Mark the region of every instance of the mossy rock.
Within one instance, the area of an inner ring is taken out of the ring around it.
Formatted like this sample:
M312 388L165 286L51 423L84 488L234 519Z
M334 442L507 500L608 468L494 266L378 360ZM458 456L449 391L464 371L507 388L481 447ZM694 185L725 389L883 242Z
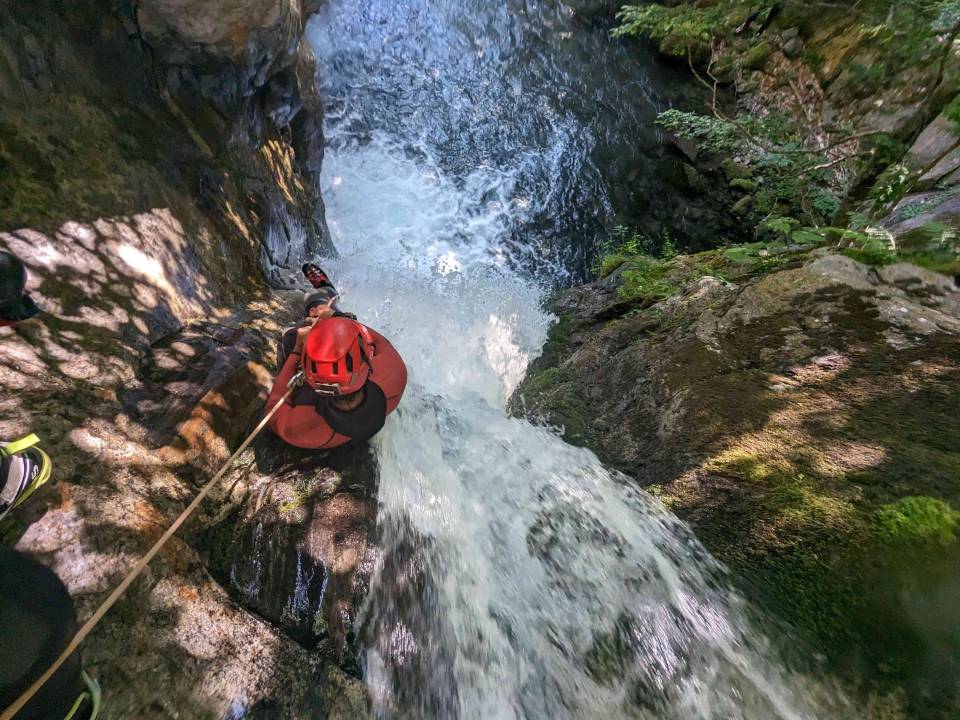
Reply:
M754 197L751 195L746 195L741 198L731 207L731 211L734 215L743 216L750 210L754 202Z
M739 190L749 194L755 192L758 186L757 182L746 178L735 178L729 181L729 188Z
M752 169L748 166L737 162L730 157L724 157L721 161L721 168L726 178L731 181L735 179L746 178L750 178L753 174Z
M745 53L742 59L742 63L743 67L753 70L763 70L765 67L774 49L771 43L767 41L761 41Z
M721 83L726 84L732 83L735 79L736 67L736 55L732 54L723 54L716 63L711 74Z
M627 256L620 254L613 254L609 255L606 255L601 261L598 271L598 277L602 279L608 276L617 269L627 262L628 258Z
M957 532L960 527L960 512L953 510L949 504L939 499L925 496L907 496L894 503L882 505L876 510L876 521L879 527L879 535L884 542L898 546L907 546L919 544L951 545L957 542Z

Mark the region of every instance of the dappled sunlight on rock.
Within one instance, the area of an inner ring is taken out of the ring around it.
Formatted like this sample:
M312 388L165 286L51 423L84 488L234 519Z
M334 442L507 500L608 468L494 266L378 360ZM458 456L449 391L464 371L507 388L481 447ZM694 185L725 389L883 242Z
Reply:
M157 209L129 217L65 223L52 236L29 229L0 233L0 247L14 251L29 268L30 289L44 313L14 329L0 328L0 436L7 438L35 430L54 459L54 478L14 518L20 525L19 546L46 557L76 597L81 617L89 613L191 498L203 477L226 459L260 412L269 387L275 337L290 320L289 296L272 300L259 285L237 286L228 266L206 266L171 210ZM161 565L146 572L157 580L143 598L156 639L140 637L131 647L132 667L152 666L159 655L185 658L197 678L196 697L233 698L238 677L267 688L274 682L275 662L291 662L299 649L280 643L276 631L233 605L206 572L195 551L177 539L161 554ZM245 495L243 477L214 492L193 523L200 527L224 517ZM92 643L87 656L97 662L99 647ZM220 242L208 233L204 242Z
M5 519L2 540L41 557L66 582L82 621L192 498L197 489L255 422L270 382L276 333L291 320L290 298L272 299L259 261L265 236L286 242L288 226L297 237L296 250L273 261L288 273L330 244L314 182L322 156L322 108L313 88L313 57L299 50L303 22L299 7L286 1L283 19L265 14L256 69L242 32L234 37L237 67L202 61L217 49L195 41L190 62L167 67L158 59L176 39L140 33L140 17L91 0L67 3L15 1L0 23L2 126L0 189L0 249L13 251L29 268L29 290L43 312L35 319L0 331L0 440L37 432L53 460L53 478ZM213 494L188 525L189 540L174 539L85 644L85 656L106 689L109 717L222 717L229 707L260 710L306 705L317 679L307 651L233 603L203 567L207 560L193 549L197 535L226 518L248 492L243 473ZM177 29L190 29L176 19L194 15L189 2L166 4ZM230 26L240 31L252 21L243 11L233 14ZM137 10L156 11L165 0L150 1ZM215 27L222 16L200 7Z

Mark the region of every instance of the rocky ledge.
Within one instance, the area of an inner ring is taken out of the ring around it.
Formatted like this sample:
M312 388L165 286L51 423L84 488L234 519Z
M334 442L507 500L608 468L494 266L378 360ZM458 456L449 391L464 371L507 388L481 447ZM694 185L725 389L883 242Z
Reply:
M0 526L0 539L38 557L58 572L85 620L237 446L259 417L272 379L274 342L298 309L293 298L271 294L267 280L282 281L302 258L329 246L313 175L320 171L322 109L313 89L313 59L302 37L303 13L295 0L208 3L159 0L143 2L19 2L5 3L0 31L0 248L14 252L30 269L29 288L43 311L37 318L0 331L0 439L36 432L54 461L54 477ZM82 645L83 661L104 689L103 718L365 717L368 703L346 627L362 595L376 475L365 455L313 460L312 468L277 451L266 438L243 456L233 471ZM324 584L303 587L301 569ZM272 571L260 577L246 570L256 563Z
M592 448L604 461L626 473L690 523L706 546L729 566L747 594L774 615L786 619L841 669L878 682L893 717L898 707L914 716L949 718L955 706L960 639L946 632L957 595L960 453L960 291L952 279L905 263L873 268L825 248L760 248L750 245L657 262L647 258L613 259L601 280L560 293L551 306L559 317L543 353L511 400L513 411L557 426L569 441ZM941 669L918 678L915 667Z

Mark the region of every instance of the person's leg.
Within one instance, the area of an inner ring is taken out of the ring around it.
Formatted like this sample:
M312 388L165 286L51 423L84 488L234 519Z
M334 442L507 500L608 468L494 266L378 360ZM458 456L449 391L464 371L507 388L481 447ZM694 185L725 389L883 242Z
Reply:
M76 617L73 603L65 587L53 571L32 558L9 548L0 548L0 708L8 707L53 663L76 632ZM79 653L74 653L33 698L17 715L17 720L58 720L66 717L71 708L86 688L82 678Z
M277 371L278 373L285 363L287 358L293 350L296 344L298 325L285 330L282 335L277 347Z

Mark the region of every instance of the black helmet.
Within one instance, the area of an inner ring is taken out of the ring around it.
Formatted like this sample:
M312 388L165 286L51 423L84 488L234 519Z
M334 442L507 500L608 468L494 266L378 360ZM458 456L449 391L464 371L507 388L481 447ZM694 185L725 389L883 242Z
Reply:
M309 313L310 309L318 305L324 305L329 304L330 300L337 296L335 289L331 286L327 286L313 290L305 294L304 299L304 309L305 313Z
M26 268L20 260L10 253L5 251L0 251L0 320L17 321L25 320L37 314L39 309L32 299L24 292L27 276Z

